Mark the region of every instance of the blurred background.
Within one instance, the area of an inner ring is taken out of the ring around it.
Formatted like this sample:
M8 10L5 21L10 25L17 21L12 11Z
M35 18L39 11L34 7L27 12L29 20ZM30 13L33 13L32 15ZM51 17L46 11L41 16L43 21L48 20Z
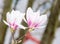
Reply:
M46 15L48 16L48 23L46 28L42 28L42 30L39 30L39 33L43 34L39 36L40 37L40 39L43 43L40 44L48 44L48 42L50 42L50 44L60 44L60 15L59 15L59 10L60 10L59 6L60 7L60 5L59 5L59 0L0 0L0 44L10 44L11 41L11 33L8 26L8 27L3 23L3 21L2 21L3 19L6 20L6 14L8 11L12 10L12 9L19 10L19 11L23 12L23 13L26 12L26 11L28 7L31 7L33 9L33 11L37 11L37 10L40 10L41 14ZM15 36L15 38L17 38L25 33L22 33L23 30L21 32L19 30L16 30L16 32L14 36ZM51 40L50 40L50 37L51 37ZM47 36L45 37L45 35ZM46 41L44 42L44 41ZM45 43L46 42L46 43ZM21 43L20 44L21 44Z

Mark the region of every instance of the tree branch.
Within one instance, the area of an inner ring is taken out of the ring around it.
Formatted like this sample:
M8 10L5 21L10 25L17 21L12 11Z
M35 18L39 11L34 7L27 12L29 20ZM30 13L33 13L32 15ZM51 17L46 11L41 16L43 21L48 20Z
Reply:
M41 44L51 44L54 37L55 30L57 26L58 18L60 7L60 0L55 0L57 2L55 2L53 7L52 5L51 12L48 22L46 29L43 36Z

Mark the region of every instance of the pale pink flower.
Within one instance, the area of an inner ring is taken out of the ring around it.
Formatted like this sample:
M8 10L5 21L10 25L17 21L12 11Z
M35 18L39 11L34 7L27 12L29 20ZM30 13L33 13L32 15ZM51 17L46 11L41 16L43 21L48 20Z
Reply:
M40 15L40 11L34 12L33 11L30 7L27 9L26 18L26 20L24 19L27 24L28 24L28 28L32 29L36 29L44 27L46 27L47 21L47 15Z
M24 17L25 13L20 13L22 12L15 10L17 11L12 10L12 12L7 12L6 17L7 17L6 21L7 19L7 23L4 19L3 21L4 23L15 30L15 29L19 28L23 28L25 27L21 25L22 20Z

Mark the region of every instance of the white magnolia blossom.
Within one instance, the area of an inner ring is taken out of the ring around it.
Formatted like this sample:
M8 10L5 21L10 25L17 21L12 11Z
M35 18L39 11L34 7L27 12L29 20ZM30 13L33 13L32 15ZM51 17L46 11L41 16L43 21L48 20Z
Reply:
M22 12L15 10L17 11L12 10L12 12L7 12L6 17L7 17L6 21L7 19L7 23L4 19L3 21L5 24L14 29L17 29L17 27L20 28L25 28L25 27L21 25L22 20L24 17L25 13L20 13Z
M27 9L26 18L26 20L24 19L26 23L27 23L29 28L38 29L44 27L46 27L47 21L47 15L40 15L40 11L34 12L33 11L30 7Z
M34 31L30 31L30 33L32 38L30 38L22 44L38 44L39 42L36 42L36 41L40 41L42 37L43 33L47 24L47 19L48 18L47 15L40 15L40 11L37 11L37 12L33 12L33 10L30 7L27 9L27 13L26 13L26 19L23 20L28 24L28 28L30 28L31 30L34 29ZM32 40L32 39L35 39L36 41ZM36 39L35 38L36 38Z

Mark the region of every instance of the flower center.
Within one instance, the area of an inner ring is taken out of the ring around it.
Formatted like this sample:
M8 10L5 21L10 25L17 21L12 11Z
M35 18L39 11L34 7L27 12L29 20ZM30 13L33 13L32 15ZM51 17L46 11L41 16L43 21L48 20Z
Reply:
M19 26L14 23L10 23L10 27L14 29L15 31L17 28Z
M29 28L29 32L33 31L35 29L33 28Z

